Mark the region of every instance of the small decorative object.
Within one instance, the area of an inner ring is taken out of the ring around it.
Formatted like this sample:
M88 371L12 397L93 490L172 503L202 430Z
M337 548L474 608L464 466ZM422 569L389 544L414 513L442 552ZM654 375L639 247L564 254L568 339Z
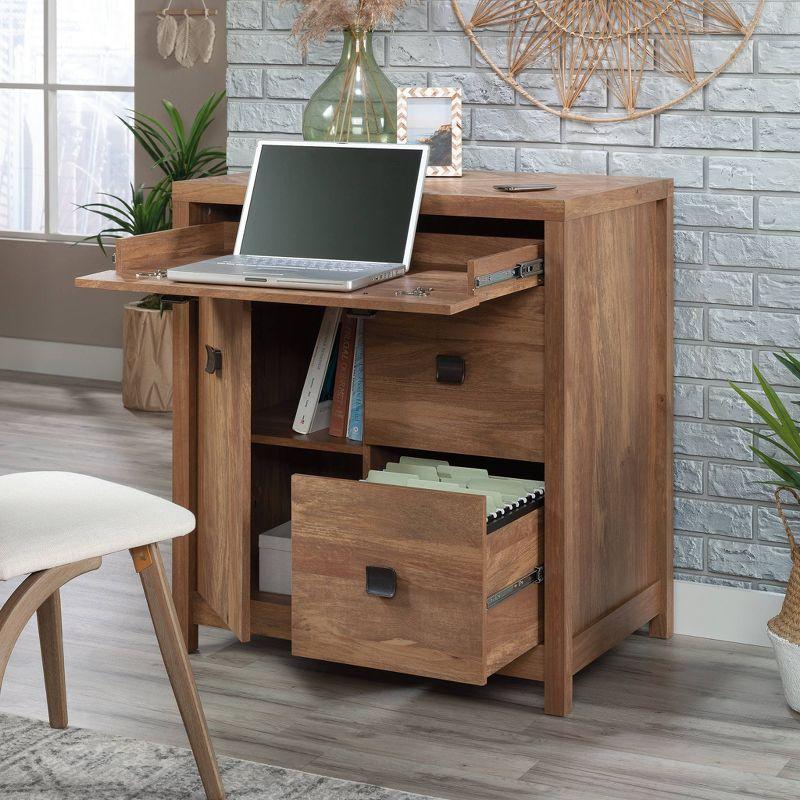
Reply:
M736 385L731 384L734 389L766 427L748 429L759 441L768 444L765 448L755 446L751 448L760 461L774 473L778 480L774 481L776 507L789 541L792 567L781 612L768 622L768 634L773 645L787 701L792 710L800 712L800 548L791 532L788 519L782 503L782 495L789 495L800 505L800 474L794 465L800 463L800 426L795 422L783 401L763 376L758 367L754 366L758 382L769 404L769 409ZM800 381L800 359L785 351L774 356ZM774 451L775 455L768 454L765 449ZM782 461L784 454L789 460Z
M165 8L160 14L157 14L158 21L157 26L157 47L159 55L166 60L174 51L177 37L178 25L175 16L168 13L169 8Z
M303 137L309 141L364 142L391 143L396 141L397 126L396 111L396 89L380 68L373 54L372 32L375 27L392 25L407 0L300 0L301 9L292 29L302 51L306 52L311 42L321 42L334 30L344 30L344 42L340 60L331 74L313 94L306 107L303 118Z
M156 412L166 412L172 409L172 324L171 320L172 300L159 295L150 295L141 300L125 304L123 315L123 356L122 401L126 409Z
M166 8L156 14L159 21L157 27L157 45L159 54L164 58L168 58L173 52L177 62L188 69L199 59L206 63L210 61L213 54L216 30L214 21L210 18L217 15L216 10L210 10L207 6L205 0L201 0L203 9L195 9L171 10L173 0L169 0ZM180 24L176 21L178 17L182 17Z
M499 77L535 106L560 117L587 122L619 122L657 113L676 105L712 81L734 61L751 37L760 18L766 0L757 0L749 24L743 21L736 9L744 5L723 0L605 0L478 0L468 22L458 0L450 0L456 16L479 55ZM729 41L731 52L705 78L696 75L692 37L719 34L729 37L718 42L724 47ZM552 108L524 87L526 70L535 66L550 65L561 108ZM619 110L591 115L575 112L589 83L603 82ZM669 99L651 99L639 105L640 89L650 81L649 73L677 79L677 88ZM505 59L493 54L498 31L507 32Z
M398 143L428 144L430 149L427 175L437 177L462 176L462 92L460 88L402 88L397 91Z

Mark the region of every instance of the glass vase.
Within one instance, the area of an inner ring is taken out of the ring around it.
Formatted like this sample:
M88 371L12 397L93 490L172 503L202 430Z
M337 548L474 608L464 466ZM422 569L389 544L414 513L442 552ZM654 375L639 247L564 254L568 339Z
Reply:
M349 28L344 31L343 51L338 65L312 96L306 107L303 118L303 138L308 141L395 143L397 131L396 88L381 70L374 57L372 43L372 31Z

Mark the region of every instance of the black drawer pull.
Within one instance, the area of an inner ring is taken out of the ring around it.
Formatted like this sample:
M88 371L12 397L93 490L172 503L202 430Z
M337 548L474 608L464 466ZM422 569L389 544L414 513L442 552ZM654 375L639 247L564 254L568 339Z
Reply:
M366 566L366 593L370 595L391 599L396 595L397 575L394 569L386 567L370 566Z
M220 372L222 368L222 354L221 350L214 348L209 345L205 345L206 351L206 359L205 372L209 374L214 374Z
M463 384L465 379L465 362L463 358L459 356L447 355L438 355L436 358L436 381L441 383L458 384Z

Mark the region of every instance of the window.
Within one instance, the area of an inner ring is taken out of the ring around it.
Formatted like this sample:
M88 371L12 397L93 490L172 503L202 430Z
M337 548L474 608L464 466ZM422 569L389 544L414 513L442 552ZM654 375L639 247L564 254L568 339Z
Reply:
M131 0L0 0L0 232L73 238L94 233L100 227L98 217L77 209L75 205L100 200L101 191L128 197L133 176L133 139L116 117L133 108L134 58L134 4Z

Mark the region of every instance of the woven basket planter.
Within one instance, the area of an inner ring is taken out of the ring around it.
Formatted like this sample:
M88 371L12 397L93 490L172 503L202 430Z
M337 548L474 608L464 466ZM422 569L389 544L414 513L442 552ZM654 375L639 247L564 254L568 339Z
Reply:
M172 405L172 310L154 310L141 308L134 302L125 305L123 317L123 368L122 397L124 407L133 410L160 412L171 411Z
M787 702L793 710L800 712L800 549L790 530L789 523L781 503L781 493L788 493L800 504L800 495L792 489L780 489L775 492L776 503L779 515L787 533L791 549L792 567L785 597L780 613L768 622L768 633L774 649Z

